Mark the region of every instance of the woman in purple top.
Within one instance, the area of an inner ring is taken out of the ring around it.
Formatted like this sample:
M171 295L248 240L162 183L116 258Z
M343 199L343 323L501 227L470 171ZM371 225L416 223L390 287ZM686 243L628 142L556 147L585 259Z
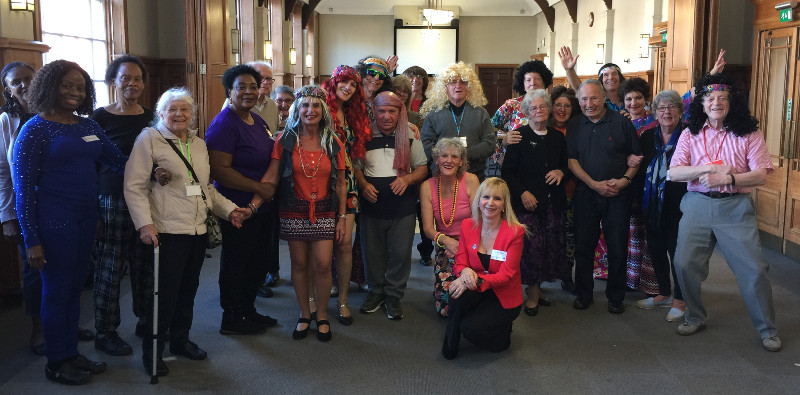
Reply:
M215 181L215 186L221 194L241 207L247 207L254 193L266 198L265 186L258 181L268 168L274 144L266 122L251 110L256 102L261 75L248 65L238 65L227 70L223 75L222 82L230 103L213 120L206 133L212 177ZM267 202L258 211L250 204L252 218L239 229L224 221L220 222L223 237L219 280L221 305L223 312L220 333L227 335L263 333L266 328L278 324L275 319L257 312L254 304L258 287L263 283L271 255L273 233L278 228Z

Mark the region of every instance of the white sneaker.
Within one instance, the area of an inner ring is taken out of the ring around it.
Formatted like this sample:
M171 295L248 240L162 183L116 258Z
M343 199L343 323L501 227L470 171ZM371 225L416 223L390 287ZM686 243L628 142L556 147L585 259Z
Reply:
M781 350L782 346L782 342L778 336L773 336L762 339L762 348L768 351L773 352L777 352Z
M685 314L685 312L677 308L673 307L672 307L666 316L666 321L671 322L675 322L680 320L684 318Z
M673 302L673 297L668 297L665 299L659 301L655 301L655 297L648 297L648 298L640 300L636 302L636 306L643 309L652 309L660 307L670 307Z

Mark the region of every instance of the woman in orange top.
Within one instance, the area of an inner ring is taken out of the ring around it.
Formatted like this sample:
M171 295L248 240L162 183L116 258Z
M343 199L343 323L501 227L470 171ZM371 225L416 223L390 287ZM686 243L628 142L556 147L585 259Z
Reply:
M458 279L450 283L449 290L448 322L442 352L445 359L452 359L457 356L460 339L462 335L477 346L492 352L501 352L509 347L513 322L519 314L523 301L520 272L520 262L524 237L527 230L517 219L511 207L510 193L505 181L496 177L487 179L479 186L472 204L472 217L462 221L454 269Z
M311 323L309 300L314 299L307 288L309 272L313 270L316 298L322 306L327 306L332 282L331 273L331 259L334 239L339 242L344 239L346 211L345 151L341 141L336 136L332 118L325 101L326 92L317 86L304 86L295 92L296 101L292 105L285 129L273 151L270 166L261 181L270 184L273 191L280 181L281 187L278 198L281 238L288 241L292 268L292 279L301 313L292 337L299 340L306 337ZM322 308L317 313L317 338L325 343L332 338L326 309ZM263 202L260 195L255 195L251 203L255 211Z

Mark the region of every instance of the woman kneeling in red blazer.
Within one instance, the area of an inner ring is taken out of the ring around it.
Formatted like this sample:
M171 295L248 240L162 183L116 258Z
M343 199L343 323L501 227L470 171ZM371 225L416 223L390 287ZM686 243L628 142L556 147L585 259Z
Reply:
M452 359L457 356L461 335L479 347L495 353L509 348L512 324L519 314L523 300L520 273L520 263L524 235L528 231L517 219L512 210L509 190L505 182L499 178L493 177L485 180L479 187L472 205L472 217L462 221L458 252L455 258L454 272L459 277L449 285L450 298L448 321L442 352L445 358Z

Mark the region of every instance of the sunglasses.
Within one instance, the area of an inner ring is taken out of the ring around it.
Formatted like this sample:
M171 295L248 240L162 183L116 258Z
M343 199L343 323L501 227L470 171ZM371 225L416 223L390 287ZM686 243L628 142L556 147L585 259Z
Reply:
M382 73L382 72L372 69L367 69L366 73L368 76L375 77L382 79L387 77L387 74Z

